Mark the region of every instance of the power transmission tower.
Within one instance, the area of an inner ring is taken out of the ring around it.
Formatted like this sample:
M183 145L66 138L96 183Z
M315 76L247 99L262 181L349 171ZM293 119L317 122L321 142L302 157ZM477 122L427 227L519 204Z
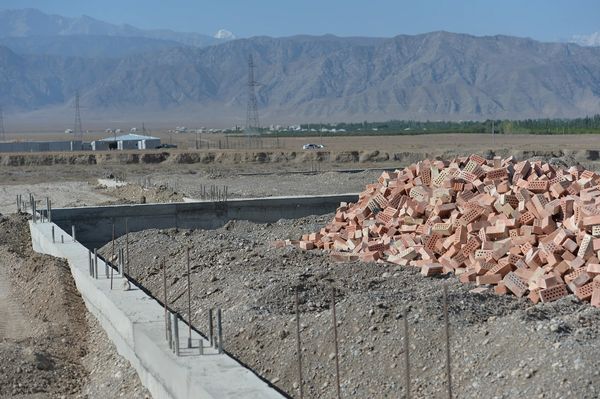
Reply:
M0 141L6 141L6 135L4 127L3 110L1 104L0 107Z
M75 141L79 141L83 142L83 133L81 117L80 112L80 98L79 91L76 91L75 98L75 119L73 132L74 138Z
M255 81L254 74L254 67L253 58L251 53L248 58L248 102L247 107L246 130L246 135L253 134L258 134L260 131L260 127L258 113L257 100L255 91L255 87L260 85Z

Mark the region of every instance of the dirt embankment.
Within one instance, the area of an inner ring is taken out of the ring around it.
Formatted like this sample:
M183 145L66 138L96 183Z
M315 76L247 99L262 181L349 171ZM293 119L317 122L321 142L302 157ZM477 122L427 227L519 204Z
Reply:
M229 165L253 163L258 164L281 163L303 163L310 162L344 164L401 163L412 163L424 158L441 158L448 159L455 156L468 154L474 151L467 149L456 148L449 150L420 150L396 152L380 150L328 151L283 151L279 150L267 151L208 151L137 152L133 153L121 152L83 153L78 154L68 153L38 153L16 154L0 154L0 166L39 166L62 165L104 165L155 164L220 164ZM537 150L503 149L495 151L486 150L482 152L482 156L489 157L496 155L504 157L513 156L519 159L527 159L533 157L540 157L545 159L564 158L578 162L592 164L600 160L599 150Z
M14 215L7 217L0 216L0 398L72 398L123 397L142 398L147 397L147 391L142 387L134 370L116 351L95 319L89 315L73 281L68 265L64 260L34 253L32 249L26 215Z

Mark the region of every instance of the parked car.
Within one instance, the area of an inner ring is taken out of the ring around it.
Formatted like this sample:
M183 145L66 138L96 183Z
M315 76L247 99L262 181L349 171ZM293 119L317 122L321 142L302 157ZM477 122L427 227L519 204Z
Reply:
M307 143L309 144L304 144L303 147L304 150L311 150L324 148L324 145L319 144Z
M166 148L177 148L177 145L173 144L172 144L165 143L161 144L156 147L157 149Z

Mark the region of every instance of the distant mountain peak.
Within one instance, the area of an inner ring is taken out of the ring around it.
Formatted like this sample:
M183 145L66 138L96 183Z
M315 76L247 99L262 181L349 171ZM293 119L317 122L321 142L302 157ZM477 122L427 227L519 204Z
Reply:
M583 46L600 46L600 32L593 32L593 33L586 35L574 35L569 42L575 43L580 45Z
M236 37L231 31L224 29L219 29L214 35L213 37L217 39L222 39L231 40L236 38Z
M178 42L183 45L202 47L219 43L219 39L231 39L226 34L234 35L225 30L220 30L217 34L223 32L223 38L216 38L209 35L192 32L179 32L157 29L152 30L140 29L127 24L116 25L85 15L75 18L48 14L36 9L0 9L0 38L52 36L92 35L101 36L140 37Z

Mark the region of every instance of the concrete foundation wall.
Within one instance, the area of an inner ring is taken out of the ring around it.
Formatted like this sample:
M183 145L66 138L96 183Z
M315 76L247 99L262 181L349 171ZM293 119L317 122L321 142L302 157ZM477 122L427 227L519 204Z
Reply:
M76 238L88 248L99 248L111 240L113 222L117 238L125 233L125 220L128 220L128 228L130 232L156 228L212 229L221 227L230 220L247 220L259 223L275 222L281 219L293 219L313 215L319 215L335 211L340 202L357 202L358 194L340 194L338 195L316 196L279 197L232 200L225 202L201 202L129 205L52 209L52 221L70 233L72 224L76 229Z
M99 259L98 270L99 280L89 275L88 250L53 223L29 223L34 251L67 259L77 287L88 309L99 321L121 355L128 359L137 372L143 385L147 387L155 399L222 398L234 398L267 399L284 397L250 371L225 354L219 354L195 331L192 336L193 349L187 349L187 327L183 322L179 322L181 356L177 356L169 349L165 336L164 309L159 303L134 286L129 290L124 290L125 277L114 273L113 290L105 273L105 263ZM52 242L52 226L54 226L56 237L65 236L65 243ZM205 348L205 355L199 355L199 343Z

